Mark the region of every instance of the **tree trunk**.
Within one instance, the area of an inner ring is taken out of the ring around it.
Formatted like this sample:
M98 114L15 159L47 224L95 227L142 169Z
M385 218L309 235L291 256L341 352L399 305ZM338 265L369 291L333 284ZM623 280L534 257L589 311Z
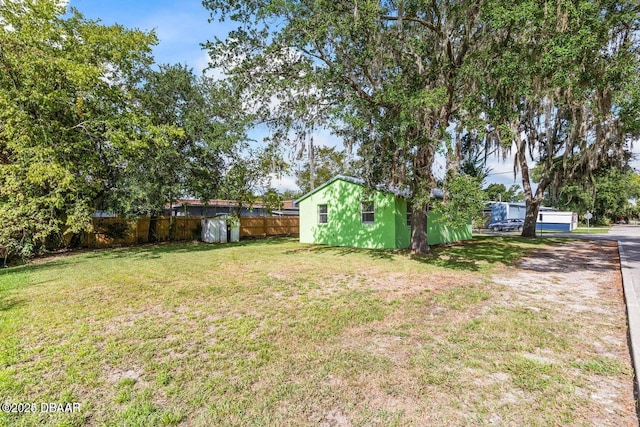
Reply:
M414 174L414 178L412 184L413 202L410 250L415 253L430 253L427 232L427 206L434 184L432 169L435 153L434 144L426 141L420 148L413 164Z
M536 238L536 228L537 214L540 205L540 201L536 201L533 195L532 190L527 159L526 146L523 136L519 128L519 120L509 124L515 136L515 142L517 151L515 159L516 165L514 168L519 167L522 177L523 190L525 197L526 209L524 222L521 236Z
M539 209L541 204L541 200L531 199L526 199L526 210L522 233L522 237L536 237L536 226Z
M550 181L547 177L542 176L534 195L532 190L528 165L526 156L525 143L522 138L522 136L518 133L517 126L513 126L514 132L516 132L516 143L518 148L518 152L516 157L522 176L523 191L525 195L526 209L524 222L521 236L524 237L536 238L536 225L540 206L541 206L545 190Z
M311 134L309 142L309 149L308 153L309 165L309 173L310 187L312 191L316 188L315 183L315 150L314 145L313 134ZM312 130L313 133L313 127Z
M429 253L430 249L428 244L427 227L427 218L426 205L419 203L414 203L412 208L411 227L411 235L410 250L414 253Z

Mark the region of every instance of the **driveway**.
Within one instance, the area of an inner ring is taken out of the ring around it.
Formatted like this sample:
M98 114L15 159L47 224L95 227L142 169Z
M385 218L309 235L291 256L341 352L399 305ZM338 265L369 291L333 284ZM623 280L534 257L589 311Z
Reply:
M590 240L613 240L618 242L625 299L633 364L636 375L636 383L640 372L640 226L632 225L615 225L610 228L608 234L585 234L559 233L548 236L559 237L584 238ZM596 252L593 257L599 256Z

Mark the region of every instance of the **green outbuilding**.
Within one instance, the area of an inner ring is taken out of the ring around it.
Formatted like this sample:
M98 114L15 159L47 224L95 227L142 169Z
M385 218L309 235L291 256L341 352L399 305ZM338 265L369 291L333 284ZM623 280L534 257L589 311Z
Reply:
M299 205L300 219L300 243L306 243L379 249L403 249L409 247L411 230L411 207L407 200L408 194L392 189L381 188L365 193L364 183L361 179L338 175L295 201ZM427 234L429 245L472 239L471 224L461 227L449 227L440 220L434 212L428 212Z

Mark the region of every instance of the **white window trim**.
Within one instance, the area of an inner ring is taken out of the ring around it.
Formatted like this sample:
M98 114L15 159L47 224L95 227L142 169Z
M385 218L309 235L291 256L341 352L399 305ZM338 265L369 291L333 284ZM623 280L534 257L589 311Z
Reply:
M318 204L317 207L317 223L323 225L328 224L328 204L324 203L326 204ZM323 214L320 211L321 206L324 206L326 210ZM324 222L321 221L321 216L324 215L326 221Z
M368 201L364 202L361 202L361 224L369 225L374 224L375 224L375 205L374 201ZM371 221L364 221L364 215L367 214L372 214L373 216L373 220ZM371 207L371 208L370 212L369 210L365 211L364 208L365 208L365 204L369 205L370 203Z

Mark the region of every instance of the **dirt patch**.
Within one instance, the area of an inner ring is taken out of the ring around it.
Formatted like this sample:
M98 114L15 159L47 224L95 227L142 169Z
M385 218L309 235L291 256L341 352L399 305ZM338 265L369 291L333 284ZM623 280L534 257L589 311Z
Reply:
M359 376L355 383L366 393L360 397L367 408L375 408L389 418L375 420L387 422L395 418L449 423L510 425L529 424L540 414L541 424L636 425L630 355L627 344L625 313L616 243L579 241L537 250L510 266L498 269L491 278L470 274L437 274L427 277L407 277L390 274L340 281L350 288L370 289L385 300L395 297L404 302L399 309L388 314L386 319L347 329L333 346L336 353L356 348L388 367ZM332 373L324 379L336 393L353 393L353 381ZM340 413L329 413L323 420L324 425L349 425L348 420L358 424L353 417L342 418ZM477 298L479 292L486 292L487 299ZM539 334L533 338L517 334ZM451 303L457 297L459 305Z
M627 327L610 328L611 325L625 325L625 312L617 243L605 241L578 241L555 246L551 249L538 250L517 262L515 268L494 278L494 282L505 287L502 304L510 307L519 306L533 311L550 313L559 320L570 319L583 321L583 327L578 335L584 338L584 349L577 348L577 353L583 352L596 355L628 372L632 369L627 340ZM589 384L583 392L591 402L592 415L590 420L596 425L637 425L633 395L633 385L630 381L620 382L613 377L594 374L588 378ZM556 360L551 352L544 350L544 354L523 354L524 357L544 363L552 363Z
M141 382L144 374L144 370L139 367L133 367L130 369L125 370L108 366L110 367L105 367L105 376L108 382L114 384L119 382L123 380L131 380L137 383Z
M516 291L516 301L508 300L510 305L516 302L527 305L531 310L537 310L536 304L554 303L563 310L568 310L575 313L586 312L609 313L612 304L619 308L622 302L621 283L617 245L613 242L593 242L579 241L556 246L552 249L538 250L516 263L516 268L494 278L495 282L503 285L511 291Z

